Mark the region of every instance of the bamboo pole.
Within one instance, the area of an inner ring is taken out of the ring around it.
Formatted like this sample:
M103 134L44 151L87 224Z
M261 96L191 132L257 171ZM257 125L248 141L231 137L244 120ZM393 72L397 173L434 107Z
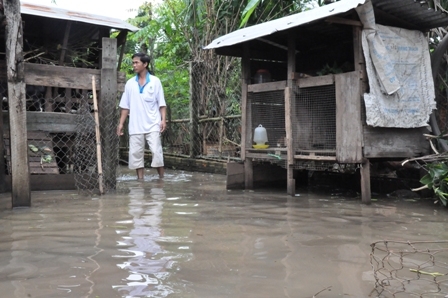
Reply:
M95 78L95 76L92 76L92 84L93 102L94 106L95 126L96 137L97 151L98 175L99 188L100 194L104 194L103 183L103 175L101 157L101 148L100 131L99 122L98 107L96 91Z

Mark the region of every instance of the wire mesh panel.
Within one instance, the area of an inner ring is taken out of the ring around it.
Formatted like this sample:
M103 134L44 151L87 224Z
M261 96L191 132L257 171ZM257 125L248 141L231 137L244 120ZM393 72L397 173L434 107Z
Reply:
M251 107L252 131L261 124L266 129L269 147L286 147L285 113L285 109L284 90L277 91L257 92L252 92L248 93L248 97Z
M167 118L167 130L162 134L164 153L201 159L207 159L226 160L238 158L241 136L241 112L240 108L241 96L240 60L236 58L222 57L210 52L200 52L205 56L203 60L190 62L189 74L190 80L189 85L189 96L176 99L169 97L169 86L164 86L168 103ZM178 72L185 71L185 68L179 68ZM174 96L183 96L178 91Z
M371 244L372 249L370 259L373 270L375 281L375 290L379 295L376 297L446 297L448 290L448 241L420 241L416 242L394 241L379 241Z
M168 129L162 134L162 138L164 153L175 155L190 155L190 120L188 119L184 120L180 119L178 120L172 120L168 122Z
M336 108L335 85L327 85L323 86L319 86L303 88L297 88L295 91L295 120L293 123L294 133L294 148L297 153L307 155L312 152L316 155L327 156L334 156L336 148Z
M45 86L31 88L27 86L27 131L27 139L29 151L29 166L31 175L53 175L74 174L75 184L78 190L93 193L98 192L100 178L105 192L116 188L116 169L118 165L118 138L115 132L118 119L118 112L116 108L116 102L102 103L111 105L109 114L103 113L99 126L101 134L100 148L96 139L95 123L92 92L88 90L83 90ZM11 174L11 154L8 122L4 134L5 162L6 174ZM3 97L3 111L8 111L8 105L6 85L0 84ZM101 152L103 173L110 173L101 178L98 171L98 151ZM31 95L30 90L34 90Z

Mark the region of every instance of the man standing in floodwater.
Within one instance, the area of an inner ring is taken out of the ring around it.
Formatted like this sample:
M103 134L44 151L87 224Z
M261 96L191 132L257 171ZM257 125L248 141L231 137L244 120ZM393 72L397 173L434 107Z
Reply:
M123 135L123 125L129 114L129 169L136 169L138 180L144 180L144 155L145 141L147 142L152 153L152 158L151 167L156 168L160 178L164 177L164 166L163 153L161 141L161 134L166 128L166 105L162 85L160 79L150 74L148 66L150 61L149 56L143 53L137 53L132 56L133 70L137 75L127 81L119 106L121 110L119 123L117 129L117 136Z

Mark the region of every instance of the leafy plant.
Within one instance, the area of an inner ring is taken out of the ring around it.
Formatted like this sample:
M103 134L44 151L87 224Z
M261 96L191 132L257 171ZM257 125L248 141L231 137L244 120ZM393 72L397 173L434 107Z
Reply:
M448 166L445 161L438 163L432 163L425 165L428 172L425 176L421 178L420 182L426 186L426 188L433 190L436 196L444 206L447 206L448 196Z

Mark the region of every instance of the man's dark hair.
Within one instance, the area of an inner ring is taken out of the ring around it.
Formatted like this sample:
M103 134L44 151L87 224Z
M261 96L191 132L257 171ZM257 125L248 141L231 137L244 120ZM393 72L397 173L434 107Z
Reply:
M147 63L146 69L148 69L149 71L150 58L147 54L139 52L140 53L135 53L132 57L133 60L135 57L139 57L141 62L143 63Z

